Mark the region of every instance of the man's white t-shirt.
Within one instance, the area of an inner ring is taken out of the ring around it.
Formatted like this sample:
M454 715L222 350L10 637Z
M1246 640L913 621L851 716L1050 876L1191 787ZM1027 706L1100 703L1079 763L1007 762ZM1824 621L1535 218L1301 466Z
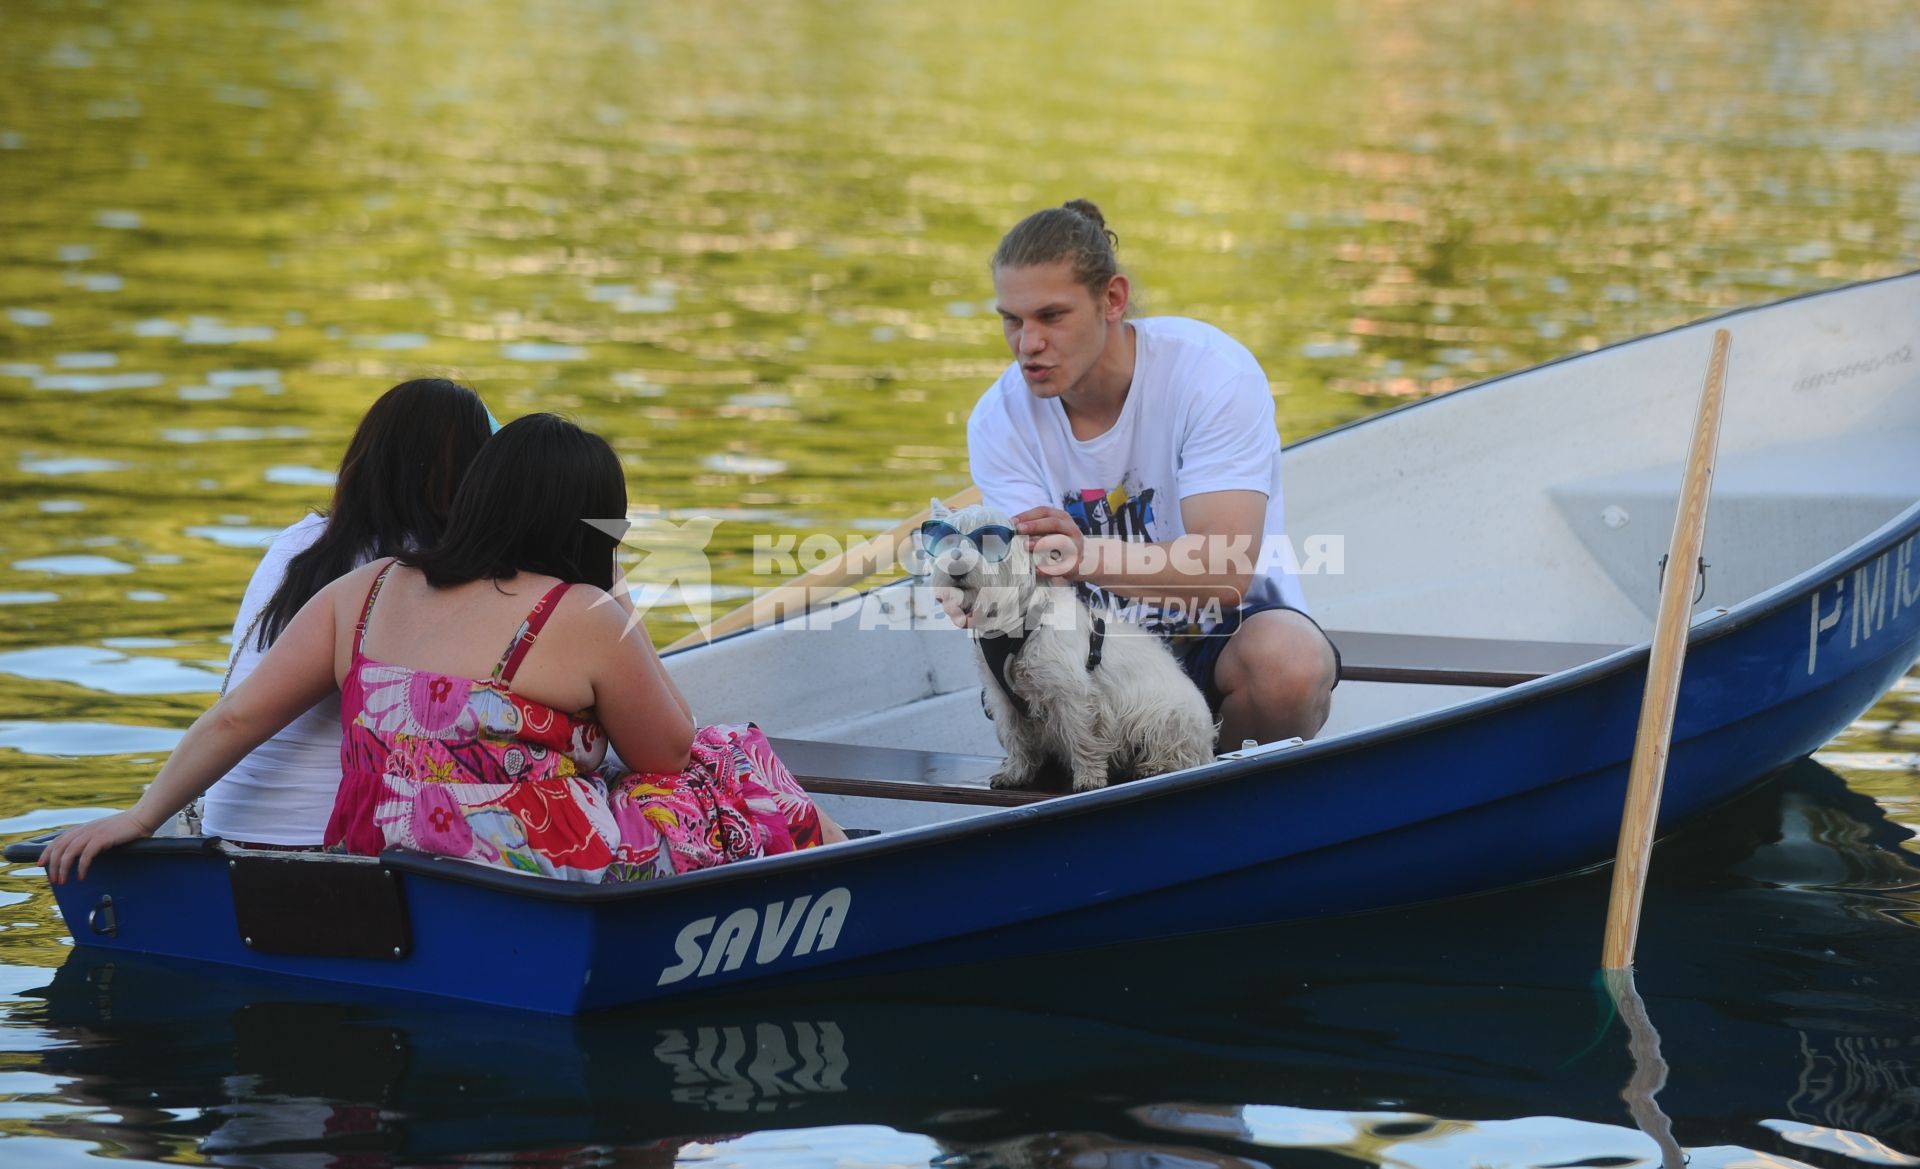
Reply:
M322 700L240 761L204 794L202 820L205 833L248 842L287 845L321 845L341 780L341 704L337 691ZM324 516L309 515L274 538L249 582L234 623L229 691L251 673L265 655L257 646L257 620L285 576L290 560L317 541L327 526Z
M1277 603L1306 611L1286 535L1280 473L1281 447L1270 386L1257 361L1245 347L1214 326L1186 318L1162 317L1133 321L1136 367L1120 418L1108 431L1086 442L1075 438L1060 400L1034 396L1014 362L977 403L967 424L971 475L988 505L1010 516L1042 505L1067 511L1085 534L1163 543L1185 535L1179 501L1193 495L1228 490L1262 492L1268 501L1254 583L1243 603ZM1207 615L1156 610L1136 600L1124 603L1088 588L1089 599L1168 635L1211 623Z

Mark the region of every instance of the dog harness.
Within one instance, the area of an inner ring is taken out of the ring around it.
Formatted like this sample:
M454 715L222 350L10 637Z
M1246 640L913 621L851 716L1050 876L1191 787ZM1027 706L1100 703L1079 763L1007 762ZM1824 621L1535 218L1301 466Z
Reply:
M1025 646L1026 633L1017 634L1000 634L981 637L979 644L990 671L1021 717L1027 719L1034 717L1026 700L1011 688L1008 678L1007 671L1011 662ZM1094 614L1085 669L1090 673L1100 664L1105 631L1104 618Z

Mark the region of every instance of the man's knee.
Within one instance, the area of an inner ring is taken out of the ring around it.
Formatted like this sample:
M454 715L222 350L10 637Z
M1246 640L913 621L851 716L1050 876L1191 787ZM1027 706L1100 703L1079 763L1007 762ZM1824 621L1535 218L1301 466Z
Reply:
M1302 614L1288 610L1269 610L1249 616L1224 649L1215 680L1225 694L1244 693L1263 709L1295 712L1316 730L1326 719L1336 678L1336 663L1331 647L1317 626Z

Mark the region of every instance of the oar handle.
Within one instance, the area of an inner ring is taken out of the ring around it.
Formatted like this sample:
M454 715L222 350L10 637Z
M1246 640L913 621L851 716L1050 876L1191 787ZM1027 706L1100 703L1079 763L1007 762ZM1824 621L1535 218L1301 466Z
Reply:
M1641 708L1612 883L1603 955L1603 969L1619 970L1631 967L1685 656L1694 588L1693 567L1699 562L1719 435L1730 334L1721 328L1715 332L1712 355L1695 422L1659 603L1645 692Z
M920 512L887 531L845 551L670 644L665 652L707 642L729 633L758 626L783 617L804 613L835 590L857 582L881 570L893 559L900 542L931 515L931 508ZM980 502L982 494L977 486L969 486L946 502L947 507L955 510Z

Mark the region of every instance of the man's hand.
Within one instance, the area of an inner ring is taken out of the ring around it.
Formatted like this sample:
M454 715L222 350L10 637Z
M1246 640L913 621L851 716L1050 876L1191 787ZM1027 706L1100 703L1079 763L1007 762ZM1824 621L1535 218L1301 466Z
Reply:
M1036 573L1044 578L1075 579L1085 553L1085 536L1067 513L1057 508L1041 507L1023 512L1013 518L1017 532L1027 538L1027 546L1034 559Z

